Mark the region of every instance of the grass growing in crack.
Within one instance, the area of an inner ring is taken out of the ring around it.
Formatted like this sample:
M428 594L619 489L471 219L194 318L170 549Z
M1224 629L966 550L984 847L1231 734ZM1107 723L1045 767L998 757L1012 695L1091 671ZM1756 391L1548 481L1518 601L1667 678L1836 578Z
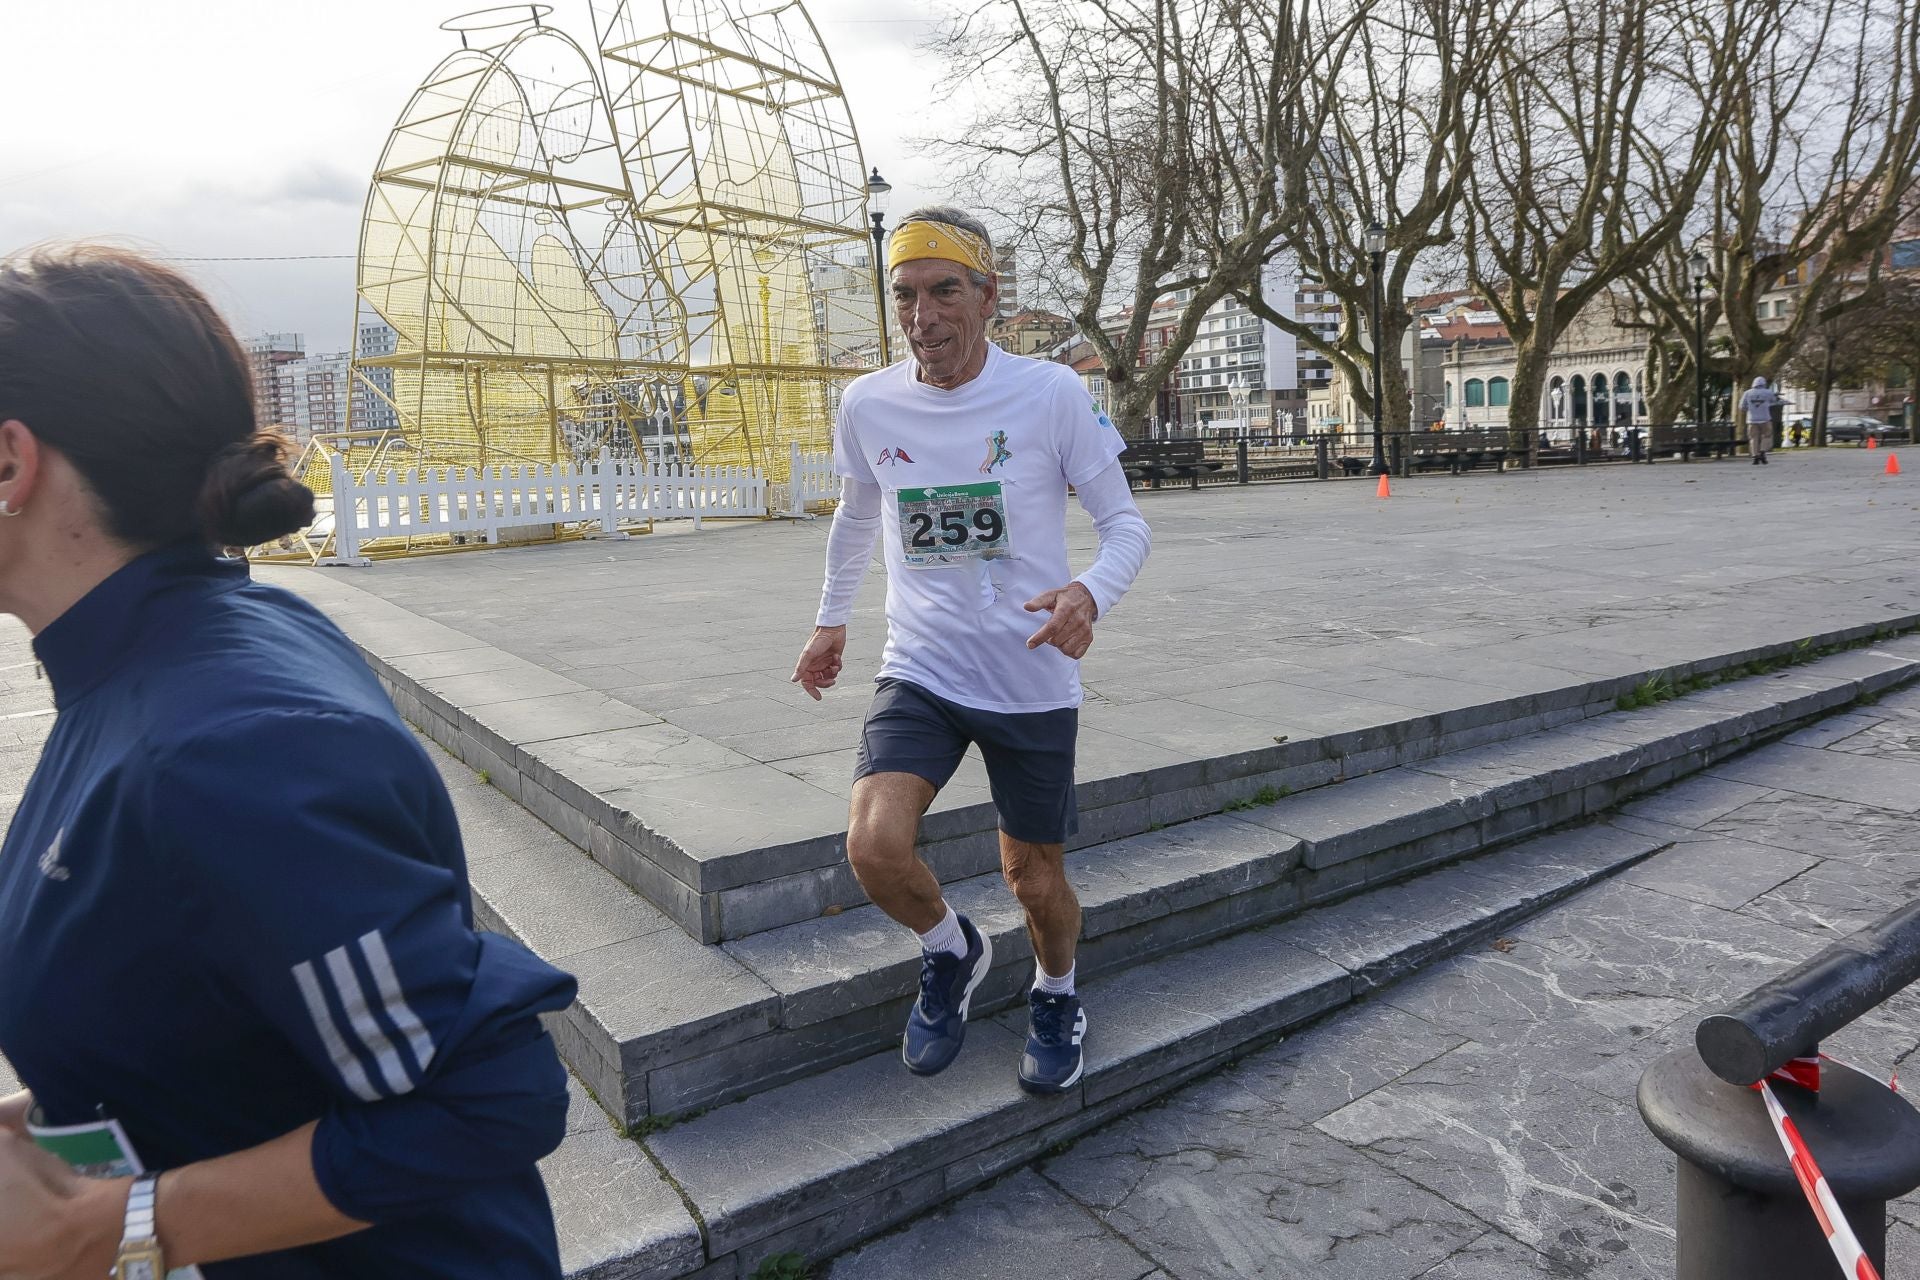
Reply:
M1623 711L1639 709L1676 697L1672 685L1663 675L1655 675L1643 681L1632 690L1616 698L1616 708Z
M1672 681L1664 673L1652 676L1616 699L1616 709L1623 711L1639 709L1710 688L1721 683L1769 674L1791 667L1808 664L1829 656L1871 646L1887 639L1920 631L1920 626L1904 626L1895 628L1879 627L1869 636L1817 646L1811 638L1802 639L1785 652L1773 656L1723 668L1710 674L1698 674L1681 681ZM1856 698L1854 705L1873 705L1879 695L1869 693Z
M1224 806L1224 812L1235 812L1249 810L1256 807L1272 805L1289 792L1288 788L1268 785L1262 787L1251 796L1236 800Z
M751 1280L812 1280L814 1273L813 1267L799 1253L787 1252L766 1257L752 1274Z
M651 1114L642 1117L632 1125L616 1126L621 1136L637 1142L705 1114L708 1109L704 1107L685 1112L661 1115Z
M489 770L480 770L477 774L478 779L484 785L488 785L491 781Z

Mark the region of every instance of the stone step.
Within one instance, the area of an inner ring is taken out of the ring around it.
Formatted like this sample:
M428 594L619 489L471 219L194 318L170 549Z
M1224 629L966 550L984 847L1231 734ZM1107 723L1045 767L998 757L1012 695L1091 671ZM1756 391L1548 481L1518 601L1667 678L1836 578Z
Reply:
M641 1143L681 1202L674 1205L649 1178L635 1185L549 1180L572 1274L747 1277L773 1255L827 1256L974 1187L1452 951L1494 937L1534 911L1665 846L1664 839L1589 823L1367 892L1292 920L1251 930L1081 984L1090 1020L1085 1075L1066 1095L1036 1099L1017 1089L1015 1072L1025 1032L1024 1009L972 1021L963 1054L945 1074L927 1080L907 1074L894 1047L645 1135ZM633 1269L622 1269L611 1223L620 1223L633 1242ZM570 1223L589 1223L591 1247L576 1242Z
M466 659L460 676L443 674L447 635L386 642L387 656L364 650L404 717L601 863L696 940L711 942L743 938L860 905L865 899L844 861L845 805L799 777L677 728L511 655ZM1100 709L1088 710L1078 789L1082 828L1070 847L1089 847L1230 809L1269 789L1295 792L1587 719L1612 709L1616 699L1653 680L1676 681L1879 634L1876 626L1854 625L1711 653L1685 664L1655 668L1623 656L1618 676L1584 677L1487 702L1472 684L1422 695L1447 704L1417 716L1367 699L1345 699L1326 732L1228 746L1212 738L1204 756L1094 728ZM997 817L979 787L955 786L938 798L921 826L921 852L943 881L963 880L998 868ZM437 624L354 616L348 620L378 642L386 625L416 628ZM1920 617L1889 618L1886 628L1916 625ZM361 610L393 610L382 601L360 601ZM1129 707L1104 708L1124 726ZM459 653L493 652L481 644Z
M1082 974L1109 974L1312 908L1610 807L1858 698L1920 674L1920 661L1883 650L1862 650L1720 686L1651 708L1624 711L1391 769L1069 854L1069 873L1083 901ZM868 905L712 947L695 943L659 911L531 818L469 775L455 796L468 834L477 913L487 926L515 936L581 978L581 1000L552 1022L567 1058L608 1109L629 1125L729 1101L852 1061L895 1042L914 990L918 952L911 936ZM1030 977L1030 952L1019 909L994 872L948 884L948 898L995 940L996 967L975 997L975 1008L988 1013L1016 1002Z

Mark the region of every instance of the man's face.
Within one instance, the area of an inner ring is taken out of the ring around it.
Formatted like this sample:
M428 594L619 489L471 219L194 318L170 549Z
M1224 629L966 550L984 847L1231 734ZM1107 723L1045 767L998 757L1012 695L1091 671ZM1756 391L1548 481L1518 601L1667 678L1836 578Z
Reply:
M891 291L901 325L926 380L936 385L953 384L981 352L987 324L995 311L996 287L992 280L984 287L973 285L965 265L942 259L918 259L901 264L890 271Z

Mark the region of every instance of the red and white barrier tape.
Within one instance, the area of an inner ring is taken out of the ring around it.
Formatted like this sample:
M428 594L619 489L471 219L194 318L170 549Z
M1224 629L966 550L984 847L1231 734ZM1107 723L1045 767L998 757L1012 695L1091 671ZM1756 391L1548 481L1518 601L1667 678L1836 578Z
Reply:
M1785 1112L1770 1084L1771 1079L1785 1080L1816 1092L1820 1089L1821 1060L1844 1064L1824 1055L1796 1058L1753 1087L1762 1095L1774 1132L1842 1270L1849 1280L1881 1280L1879 1273L1865 1253L1792 1118ZM1897 1093L1897 1079L1883 1083Z

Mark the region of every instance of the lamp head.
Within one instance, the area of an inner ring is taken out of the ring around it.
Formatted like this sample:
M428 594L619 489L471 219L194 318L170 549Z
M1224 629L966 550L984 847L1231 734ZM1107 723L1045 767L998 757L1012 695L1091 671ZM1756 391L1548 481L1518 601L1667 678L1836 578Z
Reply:
M1368 225L1364 234L1364 242L1366 251L1371 254L1380 254L1385 252L1387 246L1386 229L1376 220Z
M876 166L871 171L866 186L869 208L873 214L882 214L886 212L891 185L880 174Z
M1691 277L1694 284L1698 285L1703 283L1707 276L1709 263L1705 254L1697 250L1688 259Z

